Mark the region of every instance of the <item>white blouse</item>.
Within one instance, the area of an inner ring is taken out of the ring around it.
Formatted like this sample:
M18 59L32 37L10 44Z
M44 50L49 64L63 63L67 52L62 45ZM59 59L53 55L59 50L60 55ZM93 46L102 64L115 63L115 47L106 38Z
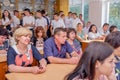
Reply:
M7 17L5 17L5 21L2 17L2 24L4 25L9 22L10 22L9 18Z
M91 40L93 40L100 37L100 34L98 33L89 32L88 34L88 38Z

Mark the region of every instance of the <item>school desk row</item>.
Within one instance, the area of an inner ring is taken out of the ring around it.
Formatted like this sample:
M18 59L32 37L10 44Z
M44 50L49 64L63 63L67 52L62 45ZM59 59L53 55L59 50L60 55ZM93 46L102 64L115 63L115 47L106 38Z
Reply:
M75 66L73 65L69 65L65 64L67 65L63 64L65 65L61 64L51 64L47 66L47 71L45 73L37 75L35 75L28 73L14 73L6 74L7 70L8 70L7 65L7 63L6 54L0 54L0 80L5 80L6 78L5 77L5 73L8 80L20 80L21 78L20 77L24 78L21 80L36 80L34 79L39 80L37 79L44 80L49 80L47 79L52 80L58 80L59 77L60 79L61 80L63 80L61 78L63 78L65 74L66 74L71 71L72 71ZM82 41L82 50L84 51L87 46L90 42L93 42L89 40L90 41L86 40L88 41ZM35 60L34 59L33 65L37 65L37 61ZM30 76L31 77L26 77L26 76ZM100 39L99 41L101 41ZM51 74L52 73L54 74ZM53 79L54 78L56 79Z

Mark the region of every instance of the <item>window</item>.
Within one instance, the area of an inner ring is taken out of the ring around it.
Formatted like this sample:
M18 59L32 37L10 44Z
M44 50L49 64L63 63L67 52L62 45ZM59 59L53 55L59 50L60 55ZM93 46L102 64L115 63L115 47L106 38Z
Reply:
M69 0L69 4L70 6L69 7L70 11L74 12L78 14L82 13L82 5L81 7L82 3L82 0Z
M120 22L119 24L120 20L120 1L118 0L112 0L114 1L110 2L109 13L109 21L110 25L116 25L120 30Z
M69 0L69 11L77 13L77 15L81 14L82 12L85 23L89 20L88 18L89 4L89 2L88 4L89 0Z
M88 0L86 0L84 3L84 20L86 24L89 20L88 18L89 14L88 16L89 10L89 5Z

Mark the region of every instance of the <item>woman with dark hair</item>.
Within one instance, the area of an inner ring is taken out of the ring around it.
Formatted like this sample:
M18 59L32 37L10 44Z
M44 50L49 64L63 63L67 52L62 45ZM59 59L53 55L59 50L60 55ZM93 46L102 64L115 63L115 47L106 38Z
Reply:
M5 28L10 31L11 31L11 27L12 19L9 11L8 10L4 10L2 14L2 24L7 27Z
M82 56L77 66L74 70L74 71L70 73L70 74L66 76L65 80L107 80L104 78L109 78L104 76L107 76L111 75L112 72L114 67L115 67L114 62L114 55L112 54L113 52L113 48L109 45L107 43L99 42L93 42L89 44ZM116 80L114 79L107 79L110 80Z
M98 32L97 29L96 25L92 24L89 29L88 36L89 39L92 40L98 40L103 39Z
M76 37L76 30L73 28L68 28L67 34L68 40L67 41L76 53L77 53L81 56L82 55L82 51L80 43L75 39Z
M8 53L7 52L7 50L9 46L8 40L7 39L8 35L8 31L1 26L0 27L0 54Z
M110 45L114 47L114 51L115 57L117 61L116 64L116 70L115 68L116 74L118 74L117 79L118 80L120 80L120 31L116 31L111 33L106 37L105 42L109 43Z

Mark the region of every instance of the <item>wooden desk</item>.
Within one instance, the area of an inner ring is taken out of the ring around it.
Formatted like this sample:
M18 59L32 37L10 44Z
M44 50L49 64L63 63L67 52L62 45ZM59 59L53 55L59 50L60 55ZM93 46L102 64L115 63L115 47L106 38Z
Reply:
M7 70L6 55L7 54L0 54L0 80L5 80L5 74Z
M104 40L84 40L80 43L82 43L82 51L84 52L89 43L95 41L104 42Z
M75 68L76 65L62 64L49 64L48 66L47 64L47 69L45 73L34 75L36 74L28 73L12 73L6 74L6 76L8 80L64 80L64 77Z

